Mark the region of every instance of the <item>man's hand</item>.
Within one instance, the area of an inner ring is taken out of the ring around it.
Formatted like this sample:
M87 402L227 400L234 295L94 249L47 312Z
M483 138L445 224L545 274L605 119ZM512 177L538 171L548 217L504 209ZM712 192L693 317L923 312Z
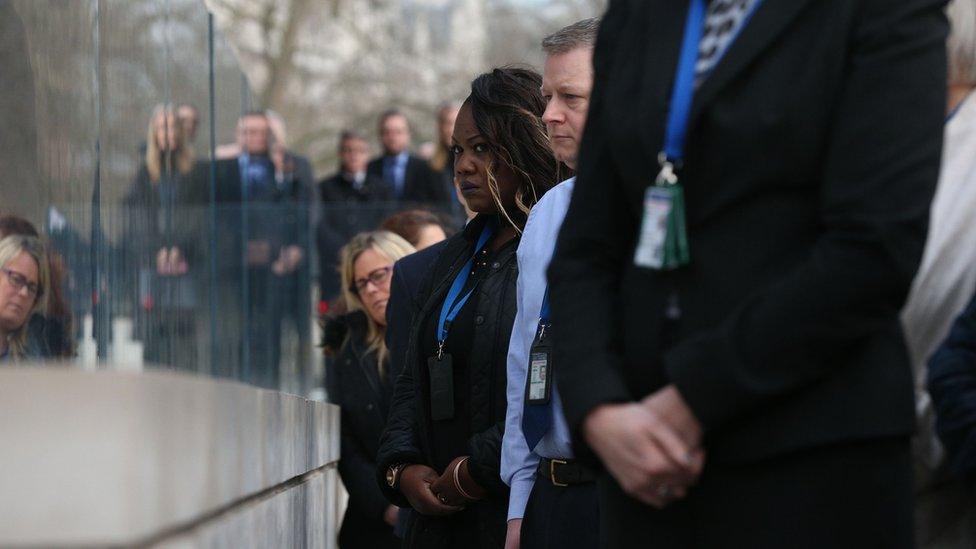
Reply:
M247 265L252 266L265 265L269 263L271 258L271 244L266 240L249 240L246 247Z
M179 247L166 248L164 247L157 252L156 261L157 274L164 276L178 276L185 275L188 271L188 265Z
M656 413L640 402L624 404L608 404L597 407L584 420L583 427L585 439L626 493L645 503L661 508L676 499L684 498L688 487L695 482L702 469L703 453L686 442Z
M522 522L523 519L519 518L520 519L512 519L507 522L507 530L505 544L505 549L520 549L520 537Z
M677 433L688 446L695 448L701 446L702 429L700 424L690 408L674 385L669 385L644 398L641 402L646 408L657 415Z
M272 265L272 270L276 275L281 276L292 273L298 269L301 264L304 257L303 250L299 247L292 244L281 249L278 258Z
M394 505L389 505L384 512L383 517L384 522L390 526L395 527L397 523L399 512L399 508Z
M423 465L416 464L406 466L400 474L399 488L401 492L415 510L423 515L438 516L449 515L461 511L462 507L446 505L440 501L431 489L431 484L435 482L439 477L435 470Z

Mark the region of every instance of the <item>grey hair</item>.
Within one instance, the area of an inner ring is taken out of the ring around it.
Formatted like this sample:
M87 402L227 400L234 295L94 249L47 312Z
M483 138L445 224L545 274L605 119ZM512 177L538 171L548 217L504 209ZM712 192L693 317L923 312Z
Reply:
M947 40L947 47L949 70L949 85L976 85L976 0L953 0L949 5L946 11L951 27L951 31Z
M541 43L542 50L548 55L556 55L566 53L582 47L592 48L595 44L600 21L599 16L579 21L563 28L544 38Z

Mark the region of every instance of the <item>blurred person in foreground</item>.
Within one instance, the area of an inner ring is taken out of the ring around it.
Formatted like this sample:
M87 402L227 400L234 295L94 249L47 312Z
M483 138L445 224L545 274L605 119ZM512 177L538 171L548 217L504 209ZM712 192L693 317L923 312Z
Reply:
M541 116L546 106L540 92L541 77L531 70L506 68L481 75L472 82L471 93L459 113L453 137L456 177L470 208L479 214L463 231L446 240L423 282L419 300L425 304L413 320L403 368L397 380L388 425L384 432L377 460L377 479L391 503L412 507L404 536L404 547L499 548L504 545L508 489L498 475L505 416L505 362L515 309L516 262L515 251L529 211L557 180L557 163L550 152Z
M594 53L595 79L574 193L549 271L558 385L568 423L582 441L573 447L579 457L595 453L607 470L599 479L601 543L608 547L913 548L910 437L914 424L912 377L899 317L924 248L930 200L938 177L946 96L946 23L942 0L777 1L615 0L605 14Z
M320 295L322 300L327 302L339 296L341 290L337 271L338 253L342 245L357 233L377 227L395 204L394 194L381 178L368 172L369 145L364 136L352 130L346 130L341 133L338 146L339 158L338 171L318 183L322 212L316 230L316 241L318 249L320 266Z
M598 546L598 513L594 470L575 459L554 380L559 374L558 366L551 362L552 331L560 328L550 323L546 270L553 253L557 236L572 195L575 178L570 178L547 192L531 211L517 251L519 276L516 299L518 306L508 353L507 415L501 462L501 478L511 487L506 548L594 548ZM553 153L557 159L572 169L576 168L580 141L583 135L592 83L592 56L599 23L598 19L585 19L559 30L541 41L546 57L543 74L542 92L547 104L543 117Z
M388 368L388 352L384 342L387 302L389 298L390 277L394 262L415 251L405 240L387 230L357 234L342 249L341 269L344 300L350 312L327 322L326 330L334 347L338 341L338 349L331 349L336 359L332 362L329 398L341 407L341 453L338 470L350 497L349 503L339 533L339 547L343 549L373 549L399 547L399 540L392 534L399 509L386 501L375 481L375 459L381 434L386 424L394 381Z
M447 228L441 218L432 212L425 210L418 210L414 209L399 212L389 217L380 225L381 229L393 232L407 240L418 251L425 249L446 239L448 235Z
M450 197L424 159L410 153L411 132L408 120L402 112L395 110L390 110L381 114L378 125L382 154L368 163L367 173L383 181L395 200L402 203L423 204L442 208L446 206Z
M976 508L964 485L945 466L945 454L934 430L935 415L932 401L925 387L928 361L937 347L947 336L953 321L965 308L976 287L976 236L972 214L976 209L976 116L976 101L971 97L976 83L976 0L953 0L947 10L951 29L947 43L948 63L948 99L941 174L931 208L929 232L921 264L902 314L902 320L915 374L917 430L914 440L916 540L920 547L976 545Z
M124 255L123 267L135 323L135 334L144 344L144 358L149 362L190 370L197 366L197 309L202 306L202 281L206 271L200 236L204 230L204 206L207 202L204 166L196 163L175 110L170 105L158 105L149 120L146 151L142 163L124 200L125 228L121 245Z
M17 235L11 235L0 240L0 362L16 362L44 358L44 353L39 341L29 337L28 322L32 314L43 313L46 303L46 293L49 283L48 264L45 249L36 237Z
M71 305L65 295L65 285L70 275L63 258L49 246L45 246L47 257L49 281L44 310L33 314L29 320L28 337L35 342L27 344L38 349L44 358L70 358L74 356L73 315ZM34 225L26 219L15 215L0 215L0 239L15 235L40 238L39 233Z

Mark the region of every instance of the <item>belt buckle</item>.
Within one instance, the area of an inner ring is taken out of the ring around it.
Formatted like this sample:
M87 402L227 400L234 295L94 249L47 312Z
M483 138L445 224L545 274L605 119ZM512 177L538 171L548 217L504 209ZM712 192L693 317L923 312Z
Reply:
M570 485L567 483L561 483L556 480L555 472L555 468L556 464L562 465L566 465L569 463L567 461L558 459L550 459L550 464L549 469L550 475L550 479L553 485L559 487L566 487Z

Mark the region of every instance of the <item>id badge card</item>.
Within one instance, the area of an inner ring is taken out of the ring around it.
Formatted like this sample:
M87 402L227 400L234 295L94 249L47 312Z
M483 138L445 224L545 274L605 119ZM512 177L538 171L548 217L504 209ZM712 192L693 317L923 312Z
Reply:
M639 267L661 269L665 262L665 250L667 242L669 218L674 206L673 199L673 193L667 189L659 186L651 186L645 191L643 213L640 232L634 255L634 264Z
M552 382L552 354L550 345L540 343L537 338L530 349L526 385L526 402L531 405L542 404L548 404L551 398Z
M454 396L452 359L450 354L443 354L440 358L433 356L428 359L428 366L430 382L430 400L431 420L438 421L452 419L454 415Z

